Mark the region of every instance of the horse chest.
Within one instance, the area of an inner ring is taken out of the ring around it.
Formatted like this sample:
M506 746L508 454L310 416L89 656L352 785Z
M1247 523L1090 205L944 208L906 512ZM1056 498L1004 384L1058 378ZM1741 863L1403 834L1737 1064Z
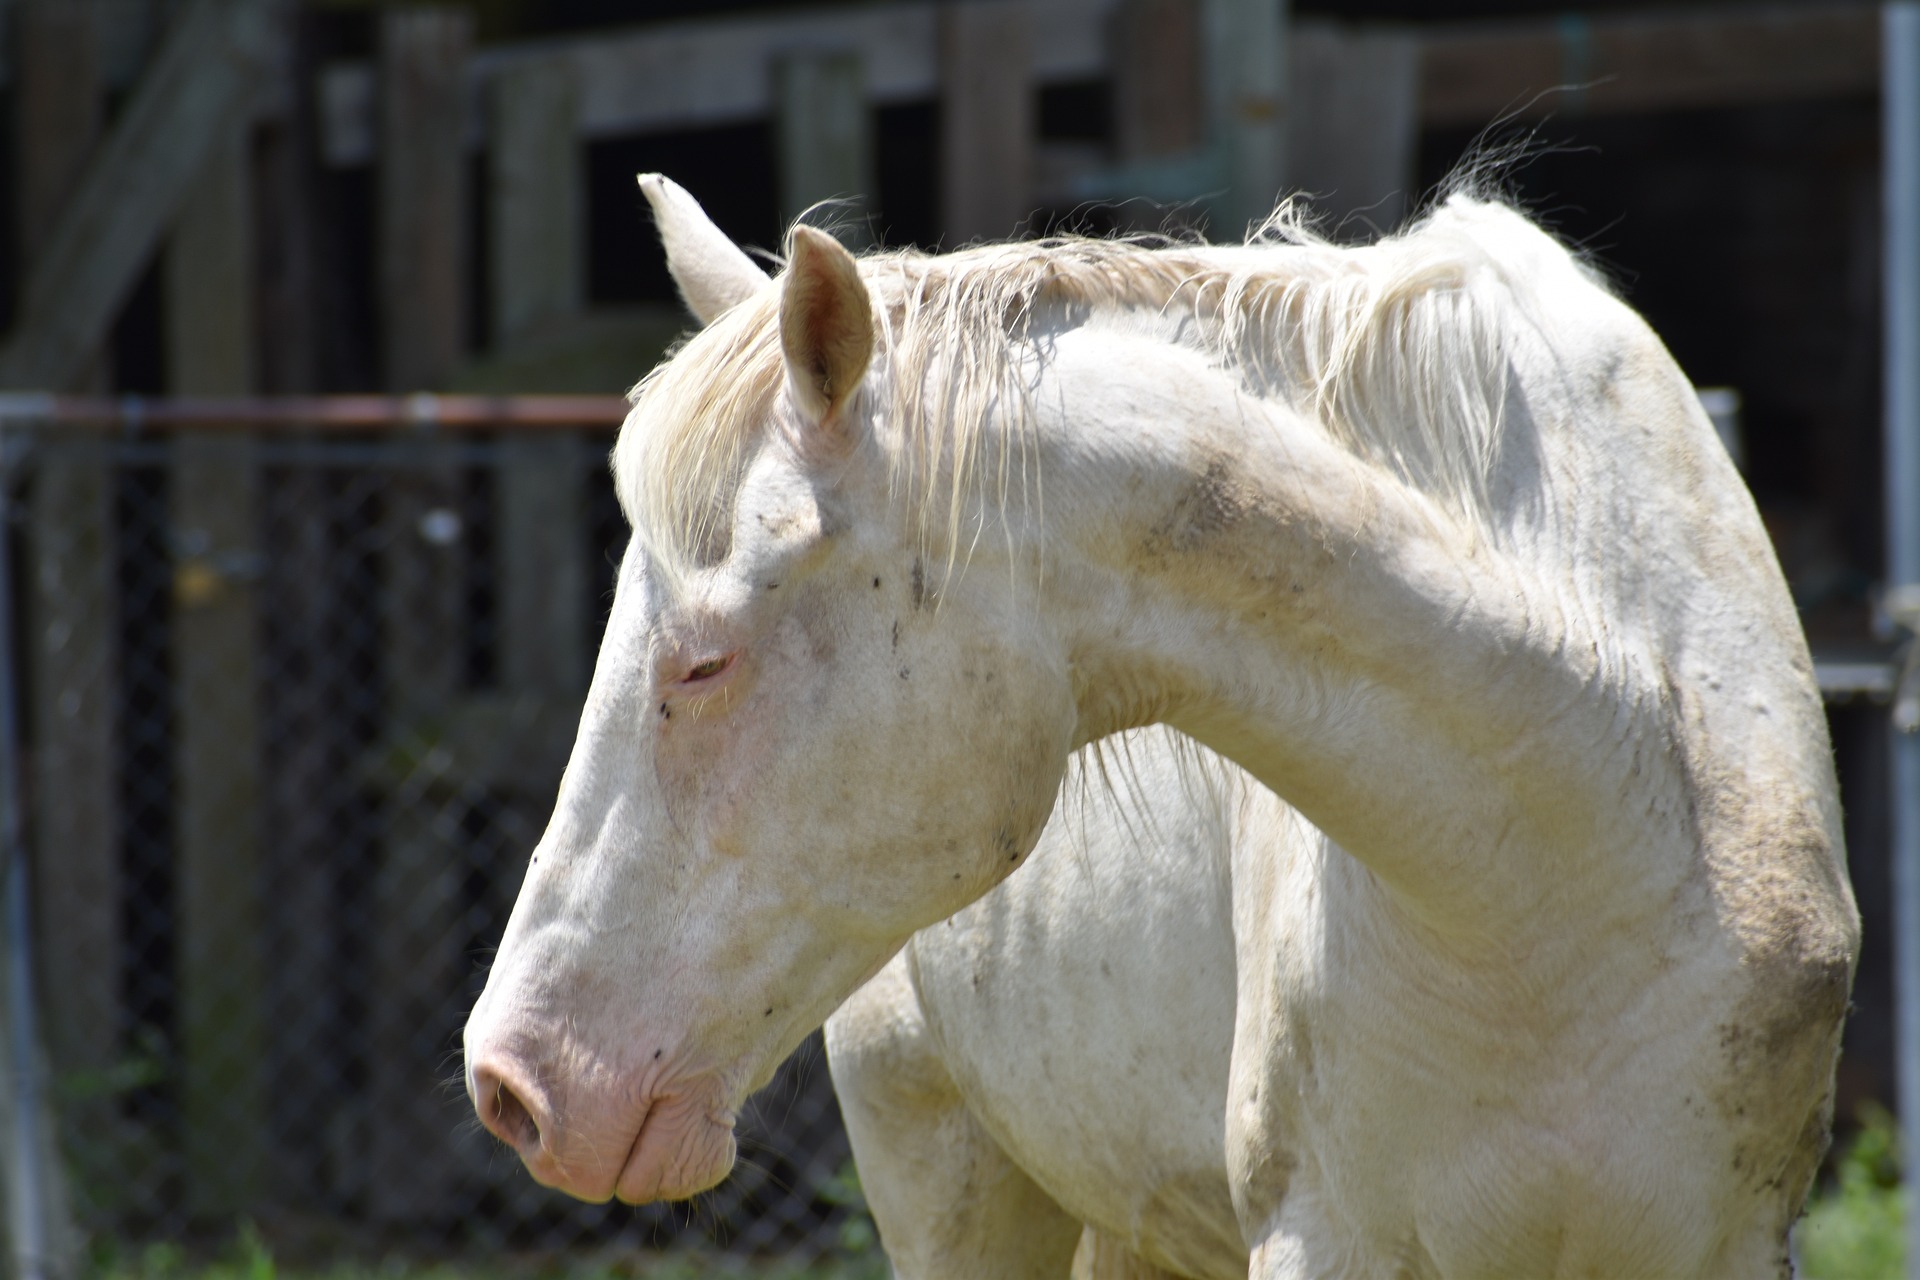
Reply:
M978 904L916 937L911 954L919 998L947 1069L979 1122L1018 1165L1069 1212L1163 1264L1197 1277L1244 1277L1247 1255L1230 1197L1224 1158L1225 1092L1233 1029L1234 971L1222 862L1209 866L1208 832L1181 830L1171 846L1098 828L1107 815L1091 811L1053 822L1028 866ZM1181 795L1172 778L1154 778L1163 796ZM1158 815L1178 826L1179 814Z

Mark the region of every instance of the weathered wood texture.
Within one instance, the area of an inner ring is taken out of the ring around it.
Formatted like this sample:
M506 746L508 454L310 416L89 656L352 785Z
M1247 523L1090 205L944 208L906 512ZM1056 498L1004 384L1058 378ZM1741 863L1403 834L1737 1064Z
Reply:
M576 314L584 302L583 219L584 198L576 88L571 65L552 59L506 69L489 81L490 128L488 158L492 335L496 346L517 346L535 325Z
M1313 197L1313 204L1336 233L1350 217L1356 226L1396 227L1409 211L1417 179L1419 46L1406 31L1354 29L1301 22L1291 31L1292 100L1289 181L1293 187Z
M790 221L822 201L835 201L835 207L819 220L835 226L843 240L857 249L870 241L866 217L873 212L875 191L873 128L863 60L856 51L805 51L780 56L773 64L776 110L775 118L781 217Z
M257 467L245 437L186 434L174 438L169 473L169 522L173 556L174 802L182 1125L188 1204L209 1216L236 1212L256 1202L269 1167L265 1071L267 1048L259 717L258 626L254 585L258 572ZM248 394L254 387L255 345L251 132L244 119L228 123L207 156L165 247L163 258L167 368L170 389L184 395Z
M60 215L46 244L30 261L14 329L0 353L0 387L62 388L71 385L99 347L121 305L179 209L219 131L252 101L266 62L271 5L264 0L192 0L179 15Z
M18 187L15 219L22 260L30 262L48 245L63 209L78 184L105 122L105 91L100 72L94 6L77 0L26 0L13 6L16 98L15 140Z
M1010 236L1033 209L1034 150L1036 130L1030 23L1024 5L1014 0L981 0L975 3L950 5L943 11L940 32L941 108L941 199L943 240L952 247L977 239L1000 239Z
M381 162L378 171L377 215L379 291L387 385L398 392L440 388L458 363L464 346L466 305L465 257L467 180L464 140L468 87L467 66L472 40L472 16L456 9L392 9L382 17L380 67Z
M316 14L302 7L281 11L273 32L286 82L281 111L263 115L255 134L253 208L258 330L255 363L259 391L271 395L309 394L323 389L323 330L326 326L320 264L323 206L318 158L318 116L314 99Z
M767 118L776 108L775 85L765 71L771 57L786 51L839 49L860 54L866 69L868 101L885 105L926 100L939 92L938 23L945 0L909 0L903 3L813 8L788 13L730 14L721 22L696 19L622 31L600 31L585 39L544 41L485 49L473 61L473 76L482 81L518 62L561 58L573 66L579 87L581 132L592 139ZM1033 29L1034 77L1041 82L1060 82L1098 77L1104 70L1103 27L1114 0L1033 0L1025 6ZM325 151L331 165L367 163L377 152L375 71L363 62L330 67L322 81ZM468 146L480 147L488 126L476 92L467 125Z
M535 336L539 328L574 317L582 307L581 172L572 68L561 61L514 68L494 79L490 161L492 324L496 346L507 351ZM584 695L587 675L585 549L586 494L580 440L571 434L534 438L509 434L501 439L496 494L500 680L507 691L572 701Z
M1236 240L1247 227L1266 217L1284 192L1288 170L1288 102L1287 7L1283 0L1215 0L1205 7L1204 34L1208 51L1211 133L1224 152L1228 190L1215 200L1215 236Z
M1567 24L1533 21L1420 31L1422 72L1421 119L1426 126L1482 125L1507 112L1643 110L1795 100L1872 92L1879 81L1877 7L1861 3L1704 8L1694 13L1620 15ZM761 69L773 51L803 47L856 49L867 66L869 100L877 105L922 100L938 92L938 4L927 2L665 24L624 33L491 49L475 60L474 74L482 79L519 60L564 58L575 66L580 87L582 132L590 138L695 127L764 117L773 110L774 96ZM1029 6L1034 80L1047 84L1100 77L1111 70L1102 29L1117 0L1035 0ZM324 74L324 135L330 164L364 163L376 152L374 72L363 64L341 64ZM487 127L477 108L468 120L468 146L478 146ZM1543 89L1590 82L1585 95L1556 94L1533 104Z
M1422 36L1420 116L1427 126L1477 126L1509 114L1525 119L1547 113L1624 112L1741 105L1872 93L1879 83L1879 25L1875 6L1850 4L1824 6L1772 4L1748 9L1733 8L1530 22L1503 27L1477 26L1430 32Z
M96 448L40 449L28 493L24 578L26 713L32 751L28 786L39 989L49 1065L56 1081L106 1077L119 1059L119 833L114 775L115 729L111 703L116 665L112 471ZM20 262L32 262L42 252L96 145L104 121L105 89L100 76L93 8L70 0L32 0L10 13L15 61L16 226ZM95 1097L63 1107L58 1132L83 1211L122 1208L121 1181L130 1164L127 1132L110 1097ZM78 360L70 386L98 388L97 347Z
M369 1013L369 1091L358 1137L367 1157L366 1193L371 1211L382 1220L402 1221L452 1213L458 1203L460 1110L441 1087L445 1055L457 1044L458 1016L448 998L469 975L463 918L466 842L457 797L448 796L429 768L464 680L470 563L464 472L450 462L415 458L390 475L383 496L382 653L387 713L386 766L375 771L384 800L384 831L371 886L374 957ZM377 179L380 307L386 380L396 392L443 387L460 360L466 337L467 122L472 18L465 10L420 7L389 10L381 18L379 51L381 146Z
M1205 142L1206 118L1200 1L1196 0L1122 0L1112 16L1110 38L1116 156L1124 163L1174 156L1200 147Z

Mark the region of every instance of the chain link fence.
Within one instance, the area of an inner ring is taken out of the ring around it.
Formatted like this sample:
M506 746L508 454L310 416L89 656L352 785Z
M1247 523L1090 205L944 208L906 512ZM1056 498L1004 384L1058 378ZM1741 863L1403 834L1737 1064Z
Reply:
M116 409L117 427L12 421L4 429L21 780L43 1045L66 1195L81 1233L124 1250L148 1241L215 1240L250 1221L279 1249L330 1260L396 1249L434 1258L464 1251L663 1250L809 1262L868 1243L846 1141L816 1037L742 1118L740 1165L728 1183L688 1206L585 1206L539 1187L472 1119L460 1080L459 1034L558 788L626 535L604 465L619 402L591 401L516 428L510 406L469 408L466 431L427 426L418 400L303 424L282 405L272 428Z

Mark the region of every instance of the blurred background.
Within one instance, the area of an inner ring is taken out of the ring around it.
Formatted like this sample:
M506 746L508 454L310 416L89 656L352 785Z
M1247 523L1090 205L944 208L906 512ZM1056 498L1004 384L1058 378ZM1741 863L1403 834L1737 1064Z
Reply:
M980 238L1150 230L1237 240L1286 191L1306 192L1329 235L1360 242L1403 221L1467 158L1588 256L1672 345L1753 487L1812 638L1829 704L1867 943L1839 1078L1842 1134L1868 1123L1879 1184L1894 1180L1875 1108L1894 1100L1887 716L1895 632L1883 616L1881 9L1872 3L1544 4L1507 0L889 0L838 4L721 0L0 0L0 481L4 481L3 767L13 864L1 1119L13 1256L21 1274L162 1274L193 1266L529 1265L688 1273L880 1274L821 1055L804 1048L747 1118L741 1172L691 1207L585 1207L544 1192L466 1118L457 1035L557 787L625 536L603 466L623 395L686 327L633 175L655 169L684 184L739 243L776 250L786 221L812 206L852 246L952 247Z

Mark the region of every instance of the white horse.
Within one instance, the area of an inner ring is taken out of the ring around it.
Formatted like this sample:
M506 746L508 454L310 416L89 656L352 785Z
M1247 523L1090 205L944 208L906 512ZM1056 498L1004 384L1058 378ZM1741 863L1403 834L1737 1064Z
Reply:
M1456 197L1408 232L1359 250L1331 247L1279 221L1245 248L1069 242L854 260L823 234L796 227L785 272L771 285L674 190L653 182L667 243L694 311L718 317L642 384L614 454L617 486L634 531L572 762L467 1035L468 1084L483 1123L517 1149L536 1178L589 1199L684 1197L726 1175L736 1108L793 1046L919 931L982 898L1035 848L1072 751L1134 727L1164 722L1221 751L1326 834L1288 834L1282 808L1221 847L1173 840L1224 899L1175 947L1227 947L1234 972L1224 1081L1149 1077L1147 1110L1216 1107L1218 1134L1181 1137L1214 1171L1132 1167L1123 1125L1160 1133L1099 1064L1065 1061L1051 1103L1093 1092L1080 1151L1117 1159L1111 1204L1146 1205L1166 1223L1145 1228L1059 1188L1051 1221L1008 1133L950 1148L982 1153L980 1196L1039 1206L1007 1220L1016 1246L955 1237L896 1258L905 1275L1059 1275L1077 1213L1159 1261L1201 1274L1255 1277L1785 1275L1786 1238L1826 1139L1833 1061L1857 944L1824 723L1803 640L1758 518L1682 375L1653 334L1552 239L1500 205ZM1082 1014L1123 1026L1102 1045L1207 1036L1204 1013L1104 1001ZM835 1035L862 1110L885 1113L887 1039ZM900 996L897 967L849 1015L940 1005ZM1045 909L1029 928L1073 951L1074 919ZM995 1114L956 1067L959 1124ZM1182 932L1147 904L1140 949Z
M1216 756L1159 728L1133 731L1121 753L1104 753L1098 766L1077 755L1060 806L1023 871L947 921L921 932L826 1023L831 1065L870 1206L898 1275L1064 1276L1079 1244L1082 1276L1245 1277L1249 1253L1234 1212L1224 1147L1236 993L1232 900L1235 866L1257 861L1299 866L1327 858L1323 837L1276 796Z

